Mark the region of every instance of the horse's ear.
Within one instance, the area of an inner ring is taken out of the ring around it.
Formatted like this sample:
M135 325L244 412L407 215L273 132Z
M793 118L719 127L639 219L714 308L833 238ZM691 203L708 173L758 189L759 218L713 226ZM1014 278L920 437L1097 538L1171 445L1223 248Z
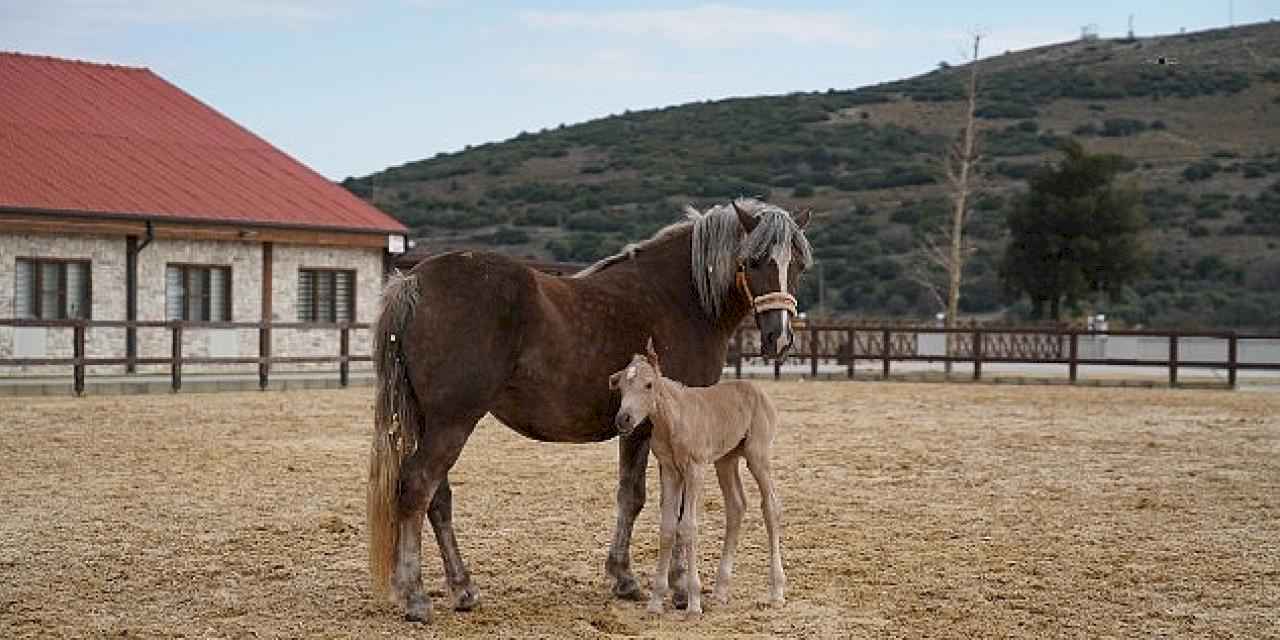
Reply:
M760 220L750 212L744 209L739 203L737 199L732 201L732 205L738 217L740 223L744 230L749 234L754 230Z
M804 229L809 223L811 219L812 209L810 208L805 208L795 215L794 220L800 229Z
M624 373L620 371L616 372L609 377L609 390L618 390L620 386L621 377Z
M653 338L649 336L646 348L646 358L653 367L658 368L659 366L659 358L654 346Z

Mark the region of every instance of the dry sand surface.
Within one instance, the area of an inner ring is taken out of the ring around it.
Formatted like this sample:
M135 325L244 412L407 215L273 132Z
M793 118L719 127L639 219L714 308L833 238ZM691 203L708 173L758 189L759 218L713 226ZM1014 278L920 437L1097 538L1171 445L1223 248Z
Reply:
M767 607L764 533L752 482L732 603L691 622L674 613L653 618L637 603L611 600L602 567L613 520L615 445L552 445L527 441L486 418L454 469L455 515L462 547L483 597L479 610L461 615L447 609L439 591L441 568L428 527L424 556L437 619L429 628L405 624L396 610L370 597L364 566L363 495L371 390L0 400L0 637L821 637L1280 637L1280 394L853 382L765 383L783 410L785 425L774 455L784 510L788 603L782 608ZM721 535L722 505L712 482L701 537L703 580L710 589ZM646 582L654 563L656 474L650 473L650 500L636 529L635 563Z

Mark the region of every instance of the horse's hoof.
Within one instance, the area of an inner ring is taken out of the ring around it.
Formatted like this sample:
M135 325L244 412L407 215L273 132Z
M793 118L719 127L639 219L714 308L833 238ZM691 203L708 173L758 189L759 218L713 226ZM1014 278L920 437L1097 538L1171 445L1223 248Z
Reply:
M643 596L639 584L634 577L629 576L618 580L612 588L612 592L615 597L626 600L640 600Z
M417 623L430 623L432 618L430 603L424 598L412 598L406 606L404 618L406 622Z
M464 612L471 611L479 605L480 598L478 589L472 585L468 585L462 590L454 594L454 610L458 612Z
M771 606L779 608L785 606L786 602L785 597L780 595L771 597L769 602Z
M651 600L648 605L646 609L648 613L655 615L659 615L663 613L663 605L661 601L653 601Z

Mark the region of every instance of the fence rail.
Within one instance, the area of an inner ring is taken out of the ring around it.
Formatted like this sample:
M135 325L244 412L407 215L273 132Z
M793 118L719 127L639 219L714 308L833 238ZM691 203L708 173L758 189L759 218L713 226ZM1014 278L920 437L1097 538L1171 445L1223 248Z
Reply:
M972 363L974 380L982 378L984 364L1008 363L1065 365L1069 381L1077 383L1080 366L1167 367L1169 384L1176 387L1180 368L1226 369L1228 387L1235 388L1239 371L1280 371L1280 335L1246 334L1228 331L1168 332L1141 330L1094 331L1056 328L987 327L936 327L808 323L798 320L794 325L795 341L788 359L809 362L811 376L818 377L820 364L843 364L847 377L853 379L857 360L880 362L882 378L890 378L893 362ZM181 391L184 365L258 364L259 388L267 389L274 364L336 363L341 386L348 386L350 362L371 362L369 354L353 355L350 351L350 332L370 329L369 323L300 323L0 319L0 327L40 327L72 329L72 353L71 357L0 357L0 366L72 366L73 388L78 395L84 392L86 367L96 365L168 365L173 391ZM86 354L86 330L98 328L166 328L170 333L171 352L168 357L100 357ZM183 332L210 329L257 330L258 356L188 356L183 353ZM272 355L272 330L329 330L338 332L336 353L329 355L288 356ZM1083 341L1094 349L1114 338L1142 338L1162 340L1161 357L1091 355L1082 351ZM733 367L736 376L741 378L744 362L761 358L759 331L745 324L732 338L725 365ZM1277 357L1270 361L1241 360L1241 342L1269 342ZM1223 341L1223 358L1185 357L1184 347L1205 340ZM781 377L781 363L773 363L774 378Z
M28 358L20 357L0 358L0 366L72 366L73 390L81 396L85 389L86 367L93 365L168 365L170 369L171 389L176 392L181 390L183 365L244 364L258 364L259 388L266 389L270 381L271 368L273 364L334 363L338 364L339 384L348 387L350 362L371 362L371 355L351 355L350 350L350 333L354 330L369 329L369 323L338 322L332 323L304 323L146 321L55 320L0 319L0 327L26 327L71 328L73 356ZM98 357L86 355L86 330L92 328L164 328L170 331L170 355L166 357ZM258 331L258 356L184 356L183 351L183 335L185 330L206 330L211 329L252 329ZM335 355L303 356L271 356L271 334L274 329L334 330L338 332L338 349Z
M1045 364L1066 366L1069 382L1078 382L1080 366L1166 367L1170 385L1177 386L1179 369L1197 368L1226 369L1228 387L1235 388L1240 370L1280 371L1280 335L1238 333L1233 331L1168 331L1134 330L1098 331L1063 328L993 327L941 327L803 323L794 324L795 340L788 359L809 363L811 377L818 377L820 363L845 365L847 378L854 378L856 360L880 362L882 379L890 376L893 362L929 362L973 364L972 379L981 380L984 364ZM1082 340L1095 347L1115 338L1132 338L1135 352L1140 338L1168 341L1160 357L1138 357L1137 353L1108 357L1081 353ZM759 330L743 325L732 339L726 362L740 378L744 361L761 358ZM1206 341L1221 341L1224 353L1221 359L1180 356L1180 346ZM1277 355L1270 361L1241 361L1241 342L1266 343ZM781 377L781 363L773 363L774 378ZM921 347L926 340L933 342L928 349Z

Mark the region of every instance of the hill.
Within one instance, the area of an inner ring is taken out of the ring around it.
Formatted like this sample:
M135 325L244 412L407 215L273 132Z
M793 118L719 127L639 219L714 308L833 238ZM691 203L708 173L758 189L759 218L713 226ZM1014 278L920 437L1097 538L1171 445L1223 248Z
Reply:
M685 203L704 205L738 195L760 195L788 207L813 207L818 215L810 233L822 270L805 279L804 304L813 312L883 317L929 317L935 312L930 298L904 275L917 236L946 215L939 160L946 141L963 123L962 84L968 68L940 63L938 70L911 79L856 89L711 101L621 114L412 162L342 184L413 227L418 243L434 247L485 246L514 254L585 262L604 255L674 220ZM1032 168L1055 157L1059 140L1076 136L1090 151L1121 153L1132 160L1126 176L1141 185L1150 226L1145 239L1153 254L1152 272L1121 299L1104 303L1112 318L1127 324L1168 327L1280 328L1280 43L1280 23L1262 24L1153 38L1081 40L982 58L979 104L983 180L970 233L979 248L967 271L962 311L983 316L1025 309L1004 299L994 270L1003 246L1003 210Z

